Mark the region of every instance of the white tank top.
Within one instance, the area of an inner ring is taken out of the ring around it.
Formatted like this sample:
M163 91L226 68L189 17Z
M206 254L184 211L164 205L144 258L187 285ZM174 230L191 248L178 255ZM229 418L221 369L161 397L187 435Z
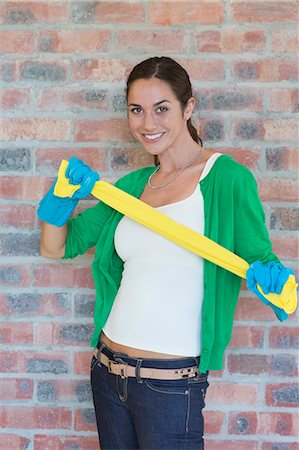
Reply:
M112 308L103 330L112 341L134 348L173 355L190 356L199 356L201 349L200 335L201 325L201 314L203 294L203 262L202 258L159 235L140 224L127 217L123 217L117 227L115 234L115 247L118 254L124 262L124 270L120 286ZM198 184L195 190L187 199L155 208L176 221L202 234L204 233L204 211L203 198ZM201 176L201 180L205 177L215 161L220 154L218 153L210 157Z

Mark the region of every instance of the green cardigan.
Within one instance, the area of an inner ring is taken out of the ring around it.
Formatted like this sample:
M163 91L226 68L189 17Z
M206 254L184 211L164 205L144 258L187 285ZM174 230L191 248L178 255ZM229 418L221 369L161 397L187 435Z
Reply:
M199 183L204 201L205 235L246 260L249 264L257 260L264 262L278 259L271 251L272 247L265 224L264 212L258 195L256 182L250 171L244 166L234 161L230 156L222 155L216 161L207 176ZM123 215L100 201L96 206L87 209L68 222L69 227L64 258L73 258L86 252L88 248L96 246L95 256L92 265L92 270L96 291L96 300L94 317L95 323L95 331L90 344L96 346L101 331L110 312L122 278L123 262L116 253L114 245L114 232ZM199 367L201 372L221 369L224 351L231 339L234 313L241 285L241 278L206 260L204 260L204 291L201 336L202 347ZM156 167L147 167L131 173L118 180L116 186L138 198L142 193L149 177Z

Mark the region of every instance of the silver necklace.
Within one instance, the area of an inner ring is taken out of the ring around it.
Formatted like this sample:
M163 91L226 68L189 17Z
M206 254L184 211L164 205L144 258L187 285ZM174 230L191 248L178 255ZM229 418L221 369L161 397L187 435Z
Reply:
M160 164L157 168L150 176L148 180L148 184L150 187L150 188L155 190L160 189L166 186L175 180L180 174L183 170L192 165L199 156L200 156L201 152L200 150L193 159L181 167L177 173L165 183L160 185L156 186L152 184L151 180L154 174L158 172L160 168ZM200 149L203 150L203 147Z

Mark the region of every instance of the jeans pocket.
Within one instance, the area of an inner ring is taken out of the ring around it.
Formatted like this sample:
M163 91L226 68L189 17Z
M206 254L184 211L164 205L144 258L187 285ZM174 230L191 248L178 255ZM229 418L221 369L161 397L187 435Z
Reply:
M188 395L189 391L187 380L166 380L150 379L146 379L145 382L145 386L152 391L163 394L174 395Z

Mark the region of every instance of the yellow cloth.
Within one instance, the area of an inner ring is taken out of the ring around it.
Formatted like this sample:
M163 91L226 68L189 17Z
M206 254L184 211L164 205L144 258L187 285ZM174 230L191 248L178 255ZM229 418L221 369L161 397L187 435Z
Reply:
M108 183L103 181L97 181L91 193L97 198L118 211L186 249L204 258L241 277L246 279L246 272L249 268L249 264L241 258L208 238L181 224L180 224L166 216L149 205ZM297 284L293 275L290 275L282 290L281 294L264 294L259 285L258 288L265 298L278 307L283 309L289 314L295 311L297 304L297 297L296 290ZM68 161L62 160L58 174L58 179L55 187L54 194L60 197L71 197L80 187L80 185L71 185L65 175L68 164Z

